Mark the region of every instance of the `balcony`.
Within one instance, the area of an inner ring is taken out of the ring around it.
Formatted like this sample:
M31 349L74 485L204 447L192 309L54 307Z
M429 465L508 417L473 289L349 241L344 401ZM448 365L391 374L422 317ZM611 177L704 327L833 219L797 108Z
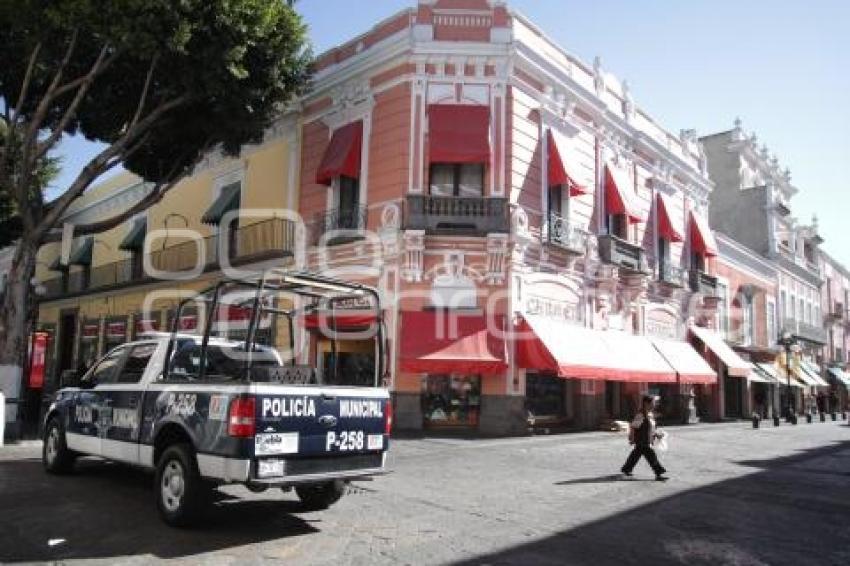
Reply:
M366 206L353 206L355 207L336 208L317 216L316 221L317 232L315 244L335 245L350 242L362 239L367 225L368 212Z
M828 310L825 314L825 319L827 323L838 323L843 322L846 315L846 311L844 306L841 302L836 302L832 304L832 308Z
M295 226L292 221L281 219L269 219L238 228L228 248L230 262L236 265L276 258L291 257L295 248ZM44 282L45 292L42 298L47 300L70 295L84 294L101 290L118 288L153 281L153 277L141 271L141 262L134 263L132 258L92 267L87 274L83 270L68 273L66 285L61 275ZM218 235L206 238L178 243L152 252L149 257L150 265L156 270L174 272L190 271L200 263L206 271L220 267Z
M422 195L408 195L406 204L405 229L422 230L430 234L445 234L482 236L491 233L509 233L508 201L506 198L486 197L461 197Z
M692 269L689 273L689 286L691 291L705 296L712 297L717 296L717 290L718 282L717 278L704 272L703 270Z
M585 254L587 242L588 233L570 224L568 220L555 213L550 213L548 220L548 242L574 254L581 255Z
M828 339L827 330L814 325L788 318L783 320L783 329L791 332L796 339L819 345L823 345L827 343Z
M628 242L612 235L598 235L599 256L602 262L608 264L612 265L631 273L641 273L645 274L649 272L644 251L642 247Z
M687 273L684 268L666 263L662 263L659 269L658 278L659 282L669 287L676 288L684 288L687 280Z

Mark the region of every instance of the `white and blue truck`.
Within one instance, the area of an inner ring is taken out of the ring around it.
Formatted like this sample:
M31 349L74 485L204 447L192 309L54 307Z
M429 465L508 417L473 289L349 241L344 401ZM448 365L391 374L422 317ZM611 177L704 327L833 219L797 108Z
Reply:
M156 503L163 519L173 526L193 524L210 499L210 491L222 484L243 484L256 493L274 487L293 489L307 508L325 509L341 498L349 481L385 473L393 411L384 381L386 347L379 295L374 288L308 273L270 270L255 278L240 280L228 279L179 304L170 333L153 333L110 350L82 376L67 376L71 384L60 389L45 416L43 462L46 472L57 474L71 471L78 456L94 456L154 470ZM371 304L374 311L365 330L375 343L374 374L369 382L347 383L344 375L331 378L313 365L298 365L268 345L254 344L260 320L270 315L283 316L288 321L289 353L294 352L293 320L305 312L329 312L328 325L333 325L334 305L351 300ZM177 320L188 303L202 301L211 313L218 312L223 298L234 289L251 295L240 307L250 312L246 340L230 340L212 335L213 316L209 316L202 332L195 335L179 333ZM301 310L280 308L271 296L287 296L286 304L306 304Z

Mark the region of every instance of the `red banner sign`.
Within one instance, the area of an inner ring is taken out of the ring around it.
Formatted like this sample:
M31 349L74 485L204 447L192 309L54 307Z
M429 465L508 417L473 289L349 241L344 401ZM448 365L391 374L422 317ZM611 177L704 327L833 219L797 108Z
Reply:
M82 330L82 338L88 340L97 339L99 335L100 328L99 324L95 323L93 324L84 324Z
M126 322L120 321L122 322L111 322L107 324L107 336L110 338L117 338L126 339Z
M138 319L136 322L136 330L137 334L141 334L147 332L159 331L159 321L154 319Z
M31 388L38 389L42 388L44 383L49 334L46 332L35 332L32 337L32 344L29 376L28 385Z

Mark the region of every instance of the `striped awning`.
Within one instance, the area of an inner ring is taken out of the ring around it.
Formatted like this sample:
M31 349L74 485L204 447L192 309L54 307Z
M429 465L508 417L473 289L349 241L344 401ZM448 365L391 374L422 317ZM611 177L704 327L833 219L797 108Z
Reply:
M229 212L239 209L240 205L240 192L241 184L237 182L222 188L218 197L202 217L202 222L206 224L216 225L220 224L222 218Z
M119 245L119 249L127 251L135 251L140 250L143 248L146 235L147 221L146 219L142 218L135 221L127 234Z

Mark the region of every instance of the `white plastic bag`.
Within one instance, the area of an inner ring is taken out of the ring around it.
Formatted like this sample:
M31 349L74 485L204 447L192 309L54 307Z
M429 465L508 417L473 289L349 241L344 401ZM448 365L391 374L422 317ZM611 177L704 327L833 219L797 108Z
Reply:
M666 452L668 449L668 434L665 430L658 429L656 432L656 438L653 446L655 450L662 452Z

